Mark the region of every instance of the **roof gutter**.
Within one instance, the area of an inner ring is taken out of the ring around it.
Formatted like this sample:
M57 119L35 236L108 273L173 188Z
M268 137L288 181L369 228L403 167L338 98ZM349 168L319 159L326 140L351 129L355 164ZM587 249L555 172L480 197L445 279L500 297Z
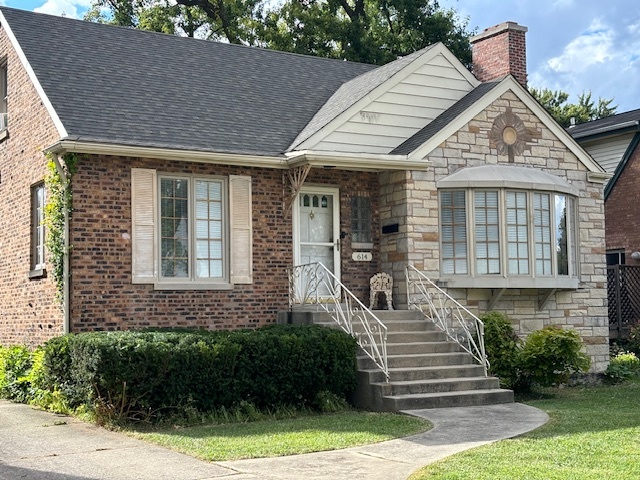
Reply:
M238 166L244 166L288 169L285 156L262 156L258 155L226 153L162 148L158 147L145 147L67 139L62 139L46 148L45 153L59 154L68 153L76 153L151 158L167 160L186 161L202 163L211 163Z
M344 170L362 171L379 172L389 170L426 170L432 163L425 160L409 160L407 155L374 154L368 153L346 153L305 150L303 151L287 153L287 164L289 168L293 168L308 165L313 167L332 168Z
M573 134L570 126L566 131L575 139L579 139L587 137L596 136L602 136L603 134L615 131L622 131L618 133L625 133L621 130L631 131L636 130L640 124L640 121L636 120L617 124L605 126L591 130L587 130Z

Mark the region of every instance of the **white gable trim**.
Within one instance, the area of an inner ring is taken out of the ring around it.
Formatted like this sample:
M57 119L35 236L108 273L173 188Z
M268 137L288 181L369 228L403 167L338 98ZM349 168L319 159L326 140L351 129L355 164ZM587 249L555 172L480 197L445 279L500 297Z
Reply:
M594 161L591 157L552 117L529 93L526 89L511 76L507 76L500 83L462 113L427 141L408 155L408 160L417 160L426 156L480 113L505 93L510 91L518 97L558 139L562 141L566 146L590 172L605 173L601 166Z
M356 114L389 90L398 84L420 68L428 63L438 55L443 55L452 65L469 83L473 89L480 83L448 49L443 44L439 42L425 52L406 66L394 74L388 79L376 87L349 107L340 113L319 130L312 135L297 144L291 145L290 150L303 150L312 148L345 123Z
M0 12L0 23L5 30L10 41L29 77L51 118L60 136L63 137L67 136L67 132L58 115L43 89L25 55L2 12Z

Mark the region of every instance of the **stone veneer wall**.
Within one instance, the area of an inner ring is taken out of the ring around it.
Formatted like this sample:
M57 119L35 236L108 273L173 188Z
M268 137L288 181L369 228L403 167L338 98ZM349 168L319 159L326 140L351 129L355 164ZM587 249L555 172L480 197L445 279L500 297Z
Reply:
M537 168L565 179L582 193L578 201L579 236L580 286L578 290L556 292L542 310L538 310L538 302L543 293L533 289L508 289L493 309L507 313L518 333L523 336L546 325L555 325L578 330L586 346L586 352L592 359L592 371L603 371L609 361L605 249L605 238L603 184L588 182L586 169L568 149L537 118L514 94L509 91L432 152L427 158L433 165L425 171L415 171L404 173L388 173L381 176L381 212L382 224L399 223L401 230L396 234L382 236L382 269L393 273L397 286L395 293L398 302L406 304L403 268L408 261L434 279L439 279L438 204L435 182L464 167L508 162L507 156L497 156L495 147L491 146L488 134L495 118L510 106L528 128L539 133L522 155L515 155L514 164ZM461 289L448 292L474 312L480 314L486 312L491 293L490 289Z
M0 143L0 229L2 233L0 239L0 345L16 344L37 345L63 332L63 313L54 301L55 288L50 277L28 278L31 264L31 186L43 182L46 171L47 160L42 152L43 148L53 143L58 137L56 129L3 29L0 29L0 61L6 62L8 75L8 137Z
M72 331L113 330L146 327L194 327L212 329L251 328L276 321L277 312L288 309L288 288L287 269L293 262L292 225L291 213L283 215L283 193L289 191L285 170L280 170L118 157L92 156L79 161L78 172L74 178L74 213L71 226L72 262L72 288L71 323ZM154 290L153 285L131 284L131 186L130 173L132 168L156 168L159 172L207 175L248 175L252 176L254 282L250 285L237 285L230 291L198 290ZM374 232L378 232L378 210L376 196L378 184L377 174L319 169L312 169L305 184L338 186L340 190L342 230L350 233L351 196L359 192L368 192L373 199ZM341 250L343 282L364 301L368 301L369 279L379 268L379 257L376 252L372 262L352 262L350 240L347 236Z

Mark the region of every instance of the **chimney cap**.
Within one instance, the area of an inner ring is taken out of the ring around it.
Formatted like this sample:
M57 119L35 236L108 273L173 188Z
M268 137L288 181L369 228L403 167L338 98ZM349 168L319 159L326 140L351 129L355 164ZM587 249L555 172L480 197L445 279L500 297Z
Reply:
M516 22L508 21L485 29L480 33L470 38L470 43L475 43L479 41L499 34L508 30L521 32L526 33L529 29L525 26L521 26Z

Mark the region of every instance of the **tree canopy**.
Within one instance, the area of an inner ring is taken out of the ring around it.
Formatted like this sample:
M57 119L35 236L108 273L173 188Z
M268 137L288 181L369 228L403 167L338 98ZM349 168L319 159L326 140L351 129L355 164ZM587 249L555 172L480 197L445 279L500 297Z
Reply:
M469 38L474 32L467 31L468 22L458 17L454 9L442 9L436 0L285 0L276 5L266 0L96 0L84 19L180 35L195 36L241 44L270 48L283 51L376 64L384 64L441 40L467 67L471 62L471 50Z
M609 99L604 99L599 97L597 103L592 99L592 92L584 92L578 96L578 103L568 103L569 94L563 91L557 90L529 88L530 92L536 99L554 118L562 127L567 127L571 125L571 119L573 118L576 124L583 123L616 114L617 106L612 106L613 98Z

